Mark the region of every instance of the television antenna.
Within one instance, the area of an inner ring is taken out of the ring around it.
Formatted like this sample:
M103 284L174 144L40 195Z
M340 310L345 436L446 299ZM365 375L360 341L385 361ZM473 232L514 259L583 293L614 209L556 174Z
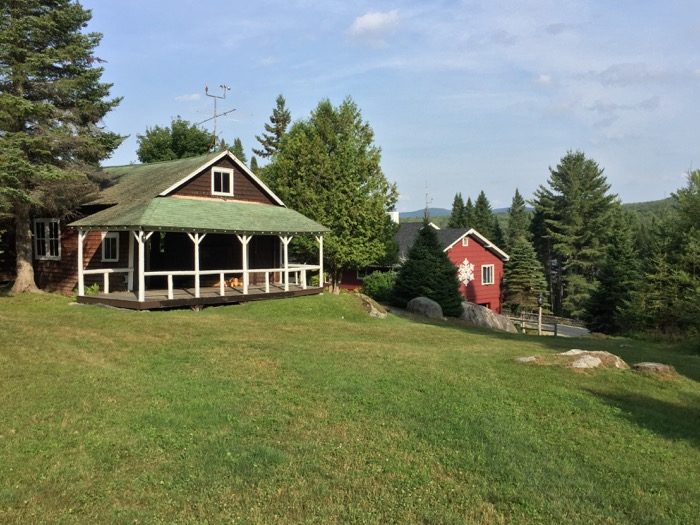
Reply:
M214 107L213 115L205 120L196 123L197 126L213 120L213 142L212 146L216 145L217 135L217 118L224 116L236 111L236 108L225 111L221 113L217 113L217 101L226 99L226 93L232 89L228 85L222 84L218 86L222 91L222 96L211 94L210 95L208 85L205 85L205 95L213 99Z
M429 209L430 205L433 201L432 197L430 195L427 182L425 184L425 201L424 218L427 222L429 219Z

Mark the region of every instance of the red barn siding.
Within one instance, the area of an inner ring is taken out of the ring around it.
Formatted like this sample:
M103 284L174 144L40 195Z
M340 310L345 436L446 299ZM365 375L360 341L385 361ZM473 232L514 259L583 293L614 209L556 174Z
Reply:
M488 307L497 313L501 313L501 283L503 275L503 261L496 255L481 244L474 238L470 236L468 246L462 246L461 239L447 251L448 257L457 268L461 265L465 258L474 265L474 280L467 286L460 284L460 291L468 301ZM485 285L481 284L482 265L494 264L494 285Z
M169 194L173 195L191 197L198 197L228 199L269 204L276 204L260 186L237 166L227 157L224 157L213 165L217 167L234 169L233 183L234 197L212 196L211 175L211 167L204 169L197 175Z

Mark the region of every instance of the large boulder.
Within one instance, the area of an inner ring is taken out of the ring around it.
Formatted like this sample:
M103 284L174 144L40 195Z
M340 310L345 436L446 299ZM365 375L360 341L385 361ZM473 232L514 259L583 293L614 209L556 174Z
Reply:
M554 365L577 369L612 368L623 370L630 369L626 362L617 356L608 352L602 351L592 351L577 349L572 349L564 352L539 356L532 356L516 358L516 362L521 363L531 363L541 365Z
M642 362L640 363L633 364L633 369L638 372L652 375L665 376L673 376L677 374L673 366L654 362Z
M408 302L406 309L409 312L434 319L443 319L443 313L440 304L426 297L416 297Z
M517 334L517 330L512 321L505 316L498 314L489 309L470 302L462 301L463 312L460 318L469 324L475 326L488 328Z
M360 293L358 295L360 299L361 303L363 307L370 317L373 317L382 319L387 316L387 310L380 304L368 296Z

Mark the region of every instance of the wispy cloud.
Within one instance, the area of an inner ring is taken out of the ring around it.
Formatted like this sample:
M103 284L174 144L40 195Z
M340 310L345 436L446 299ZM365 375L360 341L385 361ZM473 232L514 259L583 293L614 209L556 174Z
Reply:
M375 11L370 11L356 18L348 29L348 33L353 37L357 39L373 45L382 45L386 43L385 36L399 24L399 14L398 10L385 11L387 12Z
M175 97L175 101L182 102L188 102L197 101L201 99L201 95L198 93L190 93L192 94L188 94L180 95Z
M539 74L535 80L535 83L542 86L548 86L552 84L552 79L551 75L547 74Z

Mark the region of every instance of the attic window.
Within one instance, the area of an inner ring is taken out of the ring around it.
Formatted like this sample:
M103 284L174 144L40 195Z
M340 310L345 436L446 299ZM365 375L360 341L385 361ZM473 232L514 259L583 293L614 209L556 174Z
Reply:
M469 240L468 236L465 235L462 239L461 243L463 247L468 247L469 245Z
M216 167L212 168L211 183L211 191L212 195L227 196L234 196L233 185L233 178L234 170L229 168L223 168Z

